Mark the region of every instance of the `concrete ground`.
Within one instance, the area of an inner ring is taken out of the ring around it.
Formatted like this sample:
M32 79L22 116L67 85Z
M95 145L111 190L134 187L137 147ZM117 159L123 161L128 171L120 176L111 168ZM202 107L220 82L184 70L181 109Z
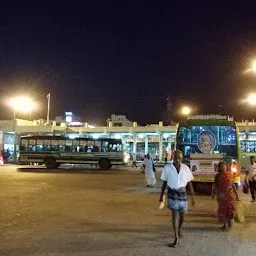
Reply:
M215 256L256 255L256 204L251 204L249 195L240 194L244 203L246 214L246 223L242 224L235 223L232 231L228 233L220 232L214 216L217 205L209 196L198 195L196 207L190 209L186 217L186 222L184 226L184 238L178 248L168 248L168 243L173 241L170 212L166 207L162 210L158 210L158 201L161 181L152 189L144 187L144 178L139 169L115 169L108 171L102 171L95 169L79 169L68 167L56 170L48 170L38 167L29 167L8 165L0 167L0 228L1 232L0 249L0 256L30 255L37 256L45 255L49 256L112 255L145 255L149 256L162 255L178 255L195 256L202 255ZM158 181L161 172L158 168L157 175Z

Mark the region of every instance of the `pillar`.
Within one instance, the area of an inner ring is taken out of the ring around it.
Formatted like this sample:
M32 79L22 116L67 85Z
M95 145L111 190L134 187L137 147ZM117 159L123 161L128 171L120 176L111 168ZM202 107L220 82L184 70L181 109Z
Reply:
M163 134L160 134L159 137L159 162L162 162L163 160Z
M17 150L19 147L19 140L17 132L15 132L14 135L14 140L13 138L14 144L14 149L13 156L13 160L15 163L18 159L17 158Z
M135 133L133 136L133 154L136 154L137 148L137 136Z
M0 150L4 150L4 132L0 131Z
M145 139L145 155L148 154L148 137L146 134Z
M123 148L126 152L126 150L127 138L124 136L122 136Z

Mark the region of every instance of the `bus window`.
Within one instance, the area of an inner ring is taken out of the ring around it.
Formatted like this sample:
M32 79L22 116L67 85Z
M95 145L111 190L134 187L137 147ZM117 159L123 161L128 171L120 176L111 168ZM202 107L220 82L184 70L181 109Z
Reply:
M40 151L38 152L44 151L44 144L43 146L44 142L43 140L37 140L36 147L36 151Z
M20 150L22 150L27 151L28 149L28 139L22 139L21 141L21 145Z
M101 152L108 152L108 150L109 142L107 141L102 141L101 150Z
M79 141L77 140L73 140L72 152L79 152Z
M89 153L93 152L94 147L94 143L96 142L89 140L87 142L87 152Z
M52 151L58 151L59 150L58 141L56 140L51 140L50 149Z
M79 152L87 152L87 146L86 148L87 142L86 140L80 140L79 145Z
M69 152L72 151L72 140L66 140L65 151L68 151L66 152L70 151Z
M29 140L28 151L36 151L36 140L35 139L31 139Z
M44 141L44 151L50 151L50 140L46 139Z
M58 140L59 150L59 151L64 152L65 150L65 140Z
M101 146L101 141L95 141L93 149L92 153L93 152L100 152Z

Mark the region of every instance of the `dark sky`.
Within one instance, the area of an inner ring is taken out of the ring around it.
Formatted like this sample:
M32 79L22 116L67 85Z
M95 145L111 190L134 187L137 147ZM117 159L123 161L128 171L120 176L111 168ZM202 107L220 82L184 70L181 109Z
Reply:
M256 76L242 74L243 70L247 68L256 54L256 25L255 6L250 6L242 1L235 1L225 4L220 1L114 1L108 0L96 1L6 1L1 3L0 16L0 89L2 100L2 110L8 109L0 112L0 118L11 118L11 112L5 104L6 97L22 92L33 95L41 104L41 110L34 114L36 118L46 117L46 96L49 91L52 95L52 105L51 118L70 110L95 124L105 124L105 120L111 113L127 115L130 120L137 121L142 124L155 123L165 117L166 99L170 94L173 105L173 117L178 119L177 111L182 104L192 104L198 113L219 113L218 105L223 104L223 113L234 115L237 119L252 118L255 111L238 103L239 99L246 96L249 90L256 90Z

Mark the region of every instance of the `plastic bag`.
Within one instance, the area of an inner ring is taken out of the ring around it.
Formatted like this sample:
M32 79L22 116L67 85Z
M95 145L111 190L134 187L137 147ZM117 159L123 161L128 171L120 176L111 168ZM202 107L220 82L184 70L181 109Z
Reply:
M164 194L162 202L160 202L159 207L160 211L161 210L164 208L165 202L165 196Z
M244 207L242 201L241 202L240 200L236 202L236 210L235 217L235 221L239 223L243 223L245 219L244 216Z

